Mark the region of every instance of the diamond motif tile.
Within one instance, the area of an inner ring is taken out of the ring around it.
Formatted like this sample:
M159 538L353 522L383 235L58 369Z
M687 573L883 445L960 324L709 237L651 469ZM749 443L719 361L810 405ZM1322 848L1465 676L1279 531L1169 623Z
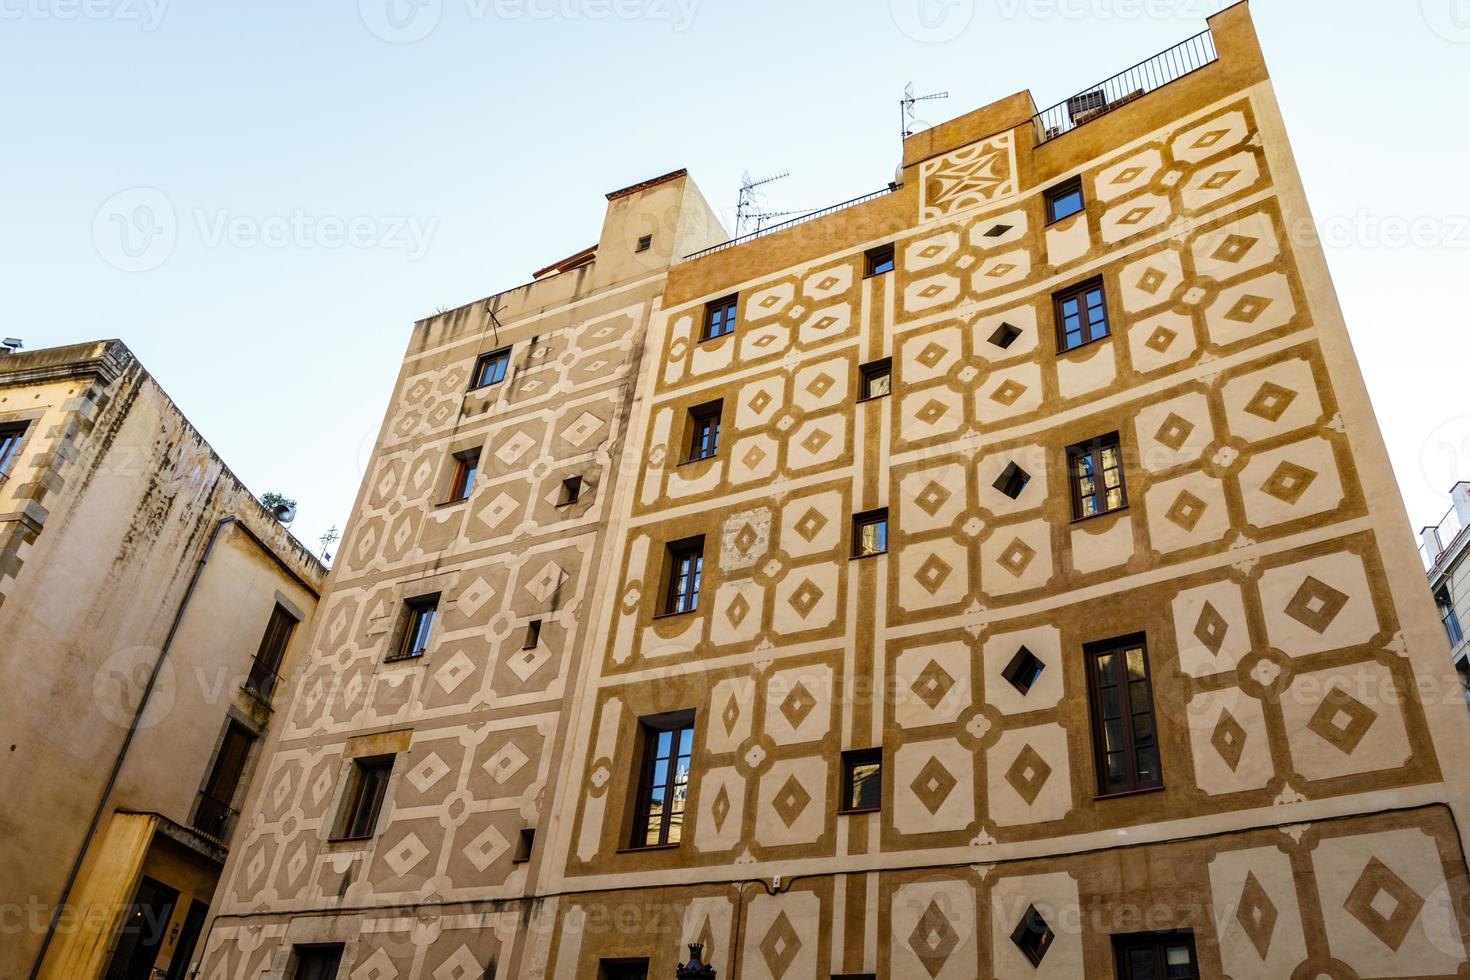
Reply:
M1273 423L1279 420L1297 396L1297 393L1268 381L1263 383L1252 398L1243 408L1246 412Z
M748 552L752 546L759 541L760 535L750 523L745 523L731 541L740 552Z
M819 398L826 394L836 384L835 379L823 371L815 377L806 385L806 391L814 396Z
M832 435L823 429L814 429L799 443L808 453L816 454L831 441Z
M909 787L921 803L932 814L936 814L957 784L957 780L936 757L931 757L929 761L923 766Z
M1235 304L1225 315L1226 319L1249 324L1254 322L1272 303L1272 299L1250 295L1246 295L1239 299Z
M724 822L730 813L731 805L726 787L722 784L711 806L711 812L717 832L722 831Z
M931 425L943 418L947 412L946 406L936 399L932 399L922 407L915 417L925 424Z
M452 694L457 687L473 672L474 664L463 651L457 651L433 674L433 679L446 694Z
M1319 634L1324 633L1350 599L1347 595L1309 575L1304 581L1286 607L1285 612L1291 617Z
M1217 248L1212 255L1214 259L1233 263L1238 261L1245 256L1254 245L1258 243L1259 239L1236 234L1231 234Z
M530 760L524 751L513 741L509 741L483 764L482 768L498 784L503 784L517 774Z
M1236 771L1242 756L1247 736L1246 732L1228 710L1223 710L1211 737L1211 744L1232 771Z
M791 607L803 618L809 615L824 594L810 579L806 579L793 591L788 600Z
M1136 225L1148 217L1154 211L1154 207L1137 207L1130 210L1120 218L1118 223L1124 225Z
M1226 129L1210 131L1200 136L1191 146L1192 149L1206 149L1214 146L1230 132Z
M945 286L941 284L935 283L926 287L919 292L920 297L926 299L930 299L941 294L945 291Z
M1204 189L1211 190L1215 190L1220 189L1226 186L1236 177L1242 172L1238 169L1217 172L1210 177L1201 185Z
M1034 558L1036 554L1035 550L1017 537L999 556L998 563L1017 578L1021 576Z
M774 400L767 390L761 389L752 397L748 403L748 407L757 415L763 412L771 403Z
M592 413L584 411L562 434L564 439L576 447L581 447L604 423L602 419Z
M1344 904L1344 908L1381 942L1391 950L1397 951L1403 943L1424 905L1424 900L1401 878L1375 857L1368 863Z
M952 498L952 493L936 481L931 480L915 498L915 503L927 514L932 518L947 501Z
M1028 390L1026 386L1012 379L1006 379L989 395L990 399L1006 407L1011 407Z
M812 798L793 773L787 780L772 802L774 808L786 827L790 828L809 804Z
M725 707L720 714L725 727L726 736L733 734L735 727L741 716L741 709L737 697L732 693L727 700Z
M1263 484L1261 488L1262 492L1293 506L1303 495L1319 474L1314 471L1284 459Z
M914 680L910 686L911 691L931 710L936 709L956 683L954 678L939 665L937 661L931 659L928 664Z
M933 259L945 251L945 246L937 243L926 246L918 252L918 256L923 259Z
M1159 288L1163 285L1167 278L1164 272L1150 266L1139 279L1137 286L1141 290L1151 295L1156 294Z
M953 572L953 568L936 554L931 554L914 573L914 580L931 595L935 595Z
M1266 958L1278 916L1278 911L1252 872L1248 872L1237 906L1236 919L1262 960Z
M1011 263L998 263L986 273L987 277L998 278L1008 275L1015 270L1016 266Z
M782 980L801 947L801 942L785 912L780 912L758 947L768 969L775 980Z
M816 700L804 683L798 682L783 700L778 709L792 728L798 728L804 721L816 704Z
M1186 531L1192 531L1197 525L1207 508L1205 502L1187 490L1180 492L1169 509L1164 516L1173 523Z
M1338 686L1330 689L1308 723L1307 728L1347 755L1351 755L1362 741L1378 717L1376 712Z
M815 538L828 523L828 518L815 507L810 507L793 527L801 537L810 544Z
M1154 436L1156 441L1174 451L1179 451L1195 428L1194 424L1176 414L1171 412L1164 421Z
M816 289L824 292L830 290L841 281L837 276L828 275L816 284Z
M416 834L410 833L385 855L385 861L397 876L401 877L411 871L430 852Z
M407 773L407 778L411 785L421 794L426 792L445 775L450 771L448 766L436 753L432 753Z
M1139 166L1132 166L1125 169L1115 176L1111 183L1115 185L1125 185L1131 183L1144 172L1144 168Z
M1228 631L1228 624L1211 603L1205 602L1193 631L1194 636L1214 655L1218 655Z
M466 945L462 945L432 973L433 980L482 980L486 971Z
M525 432L518 431L503 441L494 453L495 457L507 466L511 466L536 444Z
M937 900L932 900L908 937L909 945L931 978L936 978L959 943L959 937Z
M930 341L916 357L917 362L927 368L932 369L942 361L947 353L946 349L937 343Z
M1028 744L1023 748L1005 774L1004 778L1029 806L1033 804L1052 772L1051 768L1041 756Z
M760 465L765 459L767 455L765 451L758 446L753 446L742 456L741 462L748 469L754 469Z
M540 602L545 602L563 583L567 577L566 572L554 562L548 561L538 572L534 577L525 584L525 589Z
M1178 335L1176 331L1160 325L1153 332L1145 343L1146 347L1158 353L1166 352Z
M478 872L484 872L509 850L509 845L504 836L493 825L488 827L466 845L462 852Z

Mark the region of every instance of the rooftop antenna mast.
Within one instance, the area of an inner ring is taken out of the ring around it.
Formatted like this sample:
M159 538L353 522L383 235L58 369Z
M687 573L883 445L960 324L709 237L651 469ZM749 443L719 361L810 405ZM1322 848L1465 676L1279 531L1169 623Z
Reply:
M915 107L917 103L926 101L946 99L950 96L947 91L921 96L915 96L914 84L910 82L905 88L903 97L901 101L901 136L905 139L917 132L916 126L926 126L929 125L916 117Z
M761 204L764 194L759 188L789 176L788 171L759 179L753 179L748 170L742 176L742 182L737 210L735 236L740 237L746 233L747 226L753 222L755 232L759 232L770 219L805 213L798 211L766 211Z
M319 541L321 545L321 558L324 563L329 563L332 558L330 550L331 545L341 537L335 524L326 532L320 536Z

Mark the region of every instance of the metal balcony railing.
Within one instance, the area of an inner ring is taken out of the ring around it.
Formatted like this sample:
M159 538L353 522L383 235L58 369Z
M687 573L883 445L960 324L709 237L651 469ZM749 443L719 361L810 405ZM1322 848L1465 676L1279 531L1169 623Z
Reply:
M1205 31L1033 116L1037 145L1045 143L1216 61L1218 57L1212 33Z
M1427 571L1433 569L1441 555L1448 551L1465 530L1465 526L1456 509L1452 507L1440 522L1423 530L1419 550Z
M238 813L228 802L219 800L201 790L192 823L195 829L221 842L226 842Z
M780 231L791 227L883 196L893 192L895 188L891 186L832 206L816 210L735 238L723 243L683 256L686 261L691 260L724 250L754 239Z
M254 660L251 669L244 686L245 691L253 696L266 708L270 708L274 692L279 681L279 674L259 660Z

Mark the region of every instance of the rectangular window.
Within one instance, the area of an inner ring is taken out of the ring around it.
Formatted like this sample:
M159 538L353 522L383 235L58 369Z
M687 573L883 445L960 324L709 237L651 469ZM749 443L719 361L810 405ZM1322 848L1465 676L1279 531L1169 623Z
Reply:
M707 340L714 339L732 333L735 326L738 301L738 296L732 296L709 304L706 308L705 319L702 339Z
M1123 508L1127 503L1123 464L1118 433L1113 433L1094 440L1069 447L1067 453L1073 504L1073 519L1083 519Z
M522 828L519 833L518 842L512 858L512 863L525 863L529 861L533 852L536 832L534 828Z
M635 251L641 253L650 249L652 242L652 235L644 235L639 238L637 244Z
M293 975L294 980L336 980L340 966L343 950L342 945L295 947L296 966Z
M1054 303L1058 337L1058 350L1063 352L1076 348L1095 340L1108 336L1109 330L1103 281L1098 278L1054 295Z
M843 813L855 813L877 811L881 805L882 765L882 748L872 748L842 752L843 776L843 793L841 809Z
M472 390L498 384L505 379L510 361L511 348L507 347L496 351L480 355L476 362L472 380Z
M1092 645L1084 648L1088 677L1095 760L1099 793L1103 795L1157 788L1163 785L1145 642L1141 635Z
M192 823L194 828L220 841L226 840L237 811L233 807L234 798L256 736L239 723L232 721L228 724L211 769L200 794Z
M888 513L887 507L853 516L853 558L859 558L881 555L887 552Z
M458 453L453 457L454 465L447 502L455 502L465 500L471 495L477 474L481 452L479 448Z
M523 648L528 650L536 648L539 644L542 622L541 620L533 620L528 623L524 641Z
M563 507L576 503L580 499L583 483L581 476L572 476L563 480L561 489L558 499L558 506Z
M1113 936L1113 942L1116 959L1116 974L1119 980L1199 980L1200 976L1192 932L1183 931L1172 933Z
M1081 177L1077 176L1054 187L1045 192L1046 211L1047 223L1053 223L1082 211L1085 206Z
M393 755L355 759L347 793L345 797L339 839L355 840L373 837L379 819L394 761Z
M891 357L862 365L860 370L861 384L860 401L865 401L886 396L891 394Z
M895 269L895 248L893 244L889 244L871 249L866 253L865 260L866 276L871 277L891 272Z
M697 610L702 576L703 537L669 545L668 557L670 577L665 607L665 614L673 614L691 612Z
M599 980L648 980L649 972L648 959L620 959L618 960L600 960L599 965Z
M722 402L714 402L692 408L689 413L690 436L687 460L691 462L710 458L716 455L718 451L721 425Z
M26 431L26 425L7 425L0 427L0 479L9 474L10 469Z
M277 603L273 611L252 664L247 680L247 690L254 692L268 703L278 679L280 666L298 620L285 608Z
M438 594L409 600L405 605L407 613L403 638L397 655L391 659L408 659L420 657L427 652L437 614Z
M643 847L678 844L682 836L682 823L689 781L694 719L691 711L641 721L644 750L632 846Z

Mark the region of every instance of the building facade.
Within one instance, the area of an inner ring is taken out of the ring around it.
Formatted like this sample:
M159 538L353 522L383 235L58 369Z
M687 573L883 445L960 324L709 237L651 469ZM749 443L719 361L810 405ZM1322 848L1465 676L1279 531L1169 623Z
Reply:
M1460 482L1451 490L1452 508L1439 523L1422 529L1420 550L1426 568L1430 589L1439 611L1451 652L1451 658L1463 686L1470 692L1470 645L1467 641L1462 624L1470 620L1470 562L1466 561L1470 537L1466 532L1470 525L1470 483Z
M278 679L294 669L326 570L249 494L123 343L106 341L0 356L0 651L7 679L0 691L0 836L0 881L4 882L0 975L9 978L184 977L200 936L278 691Z
M537 301L544 316L517 332L493 300L418 325L299 691L231 862L201 977L671 978L693 942L721 977L741 978L1454 977L1466 974L1465 777L1440 750L1470 734L1415 558L1404 513L1334 293L1246 5L1213 16L1209 33L1047 111L1019 93L906 140L901 178L886 191L792 227L682 255L611 299ZM583 524L557 519L571 460L596 446L595 495ZM478 395L486 354L509 358L496 392ZM618 354L588 349L613 315Z

